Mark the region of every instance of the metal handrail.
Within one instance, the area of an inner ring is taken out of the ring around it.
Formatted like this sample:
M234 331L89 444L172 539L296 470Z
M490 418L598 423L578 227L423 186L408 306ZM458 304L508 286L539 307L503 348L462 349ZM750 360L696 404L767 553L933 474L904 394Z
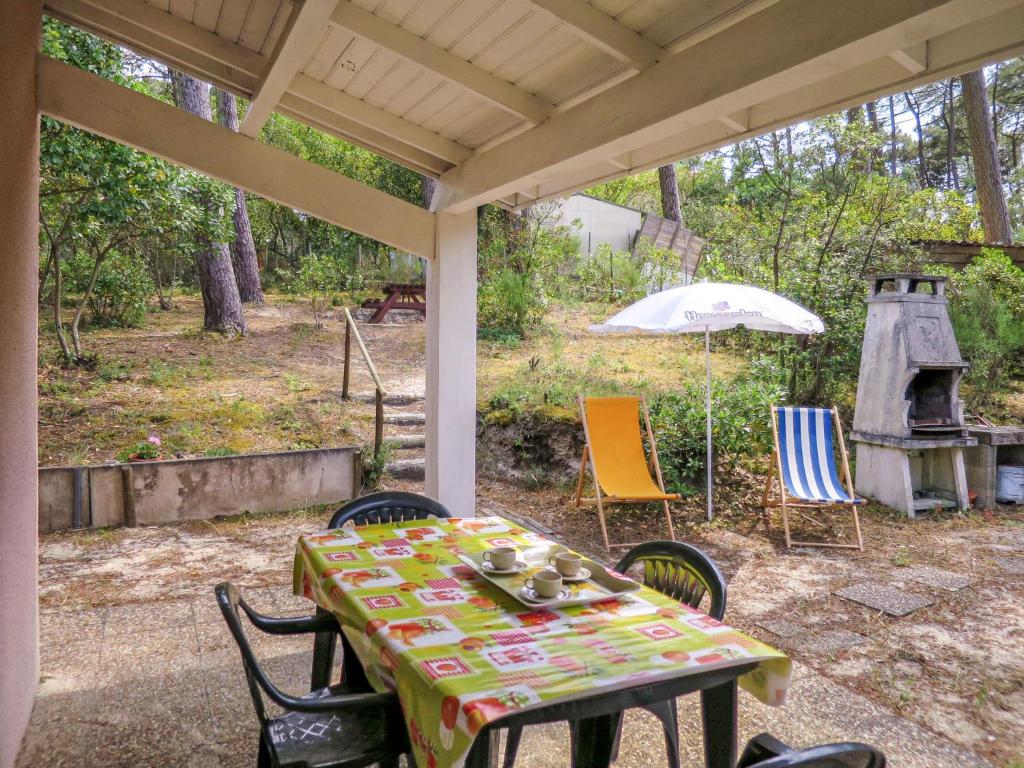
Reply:
M346 322L343 379L342 399L349 400L349 393L351 346L351 338L354 337L374 383L376 392L375 397L375 421L374 458L379 457L383 441L383 399L385 395L383 384L361 336L348 308L342 308Z

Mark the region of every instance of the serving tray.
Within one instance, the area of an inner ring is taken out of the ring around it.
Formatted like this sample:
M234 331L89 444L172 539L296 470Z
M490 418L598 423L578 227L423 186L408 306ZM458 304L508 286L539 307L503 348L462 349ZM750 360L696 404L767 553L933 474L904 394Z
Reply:
M488 572L483 566L482 552L458 556L462 561L474 569L484 578L521 604L530 607L558 608L583 605L613 599L639 589L640 585L633 580L615 575L601 564L586 558L582 559L582 565L591 571L590 578L577 582L563 582L563 594L568 591L568 597L545 600L529 600L521 592L527 580L536 573L549 567L548 561L553 555L570 550L562 545L552 545L532 548L519 551L518 558L528 566L517 574L499 575Z

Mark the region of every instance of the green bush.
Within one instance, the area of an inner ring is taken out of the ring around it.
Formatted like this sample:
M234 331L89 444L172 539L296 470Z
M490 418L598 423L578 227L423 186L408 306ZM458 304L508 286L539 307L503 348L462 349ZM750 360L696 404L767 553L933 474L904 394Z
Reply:
M769 408L782 400L782 390L777 385L754 379L738 379L729 383L714 381L712 389L713 443L716 468L730 470L744 459L766 455L771 451L772 443ZM704 474L706 463L704 385L690 384L680 393L665 393L654 396L650 404L652 425L658 445L659 458L667 488L677 492L686 492L692 482Z
M645 295L648 281L644 271L644 262L642 258L636 258L627 251L613 252L608 244L601 244L592 256L584 257L579 269L579 288L583 300L597 300L613 302L636 300Z
M992 405L998 393L1006 389L1024 364L1024 272L1018 268L1000 251L987 249L961 273L952 277L950 315L961 353L972 365L966 377L965 398L969 407L976 408Z
M545 309L545 300L539 287L531 275L516 272L510 269L501 269L480 285L478 296L478 314L480 327L500 337L512 334L522 337L529 327L539 322Z
M147 299L154 293L155 287L145 263L130 253L113 251L105 259L100 267L93 291L88 300L90 324L97 326L133 328L141 326L145 319ZM82 251L62 266L72 291L84 293L95 262L89 253Z

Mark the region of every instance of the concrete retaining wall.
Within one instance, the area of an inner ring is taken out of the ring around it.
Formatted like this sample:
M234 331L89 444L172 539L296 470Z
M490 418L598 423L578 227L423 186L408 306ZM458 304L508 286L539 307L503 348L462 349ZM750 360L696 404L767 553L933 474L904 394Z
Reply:
M271 512L346 501L357 496L361 479L359 450L355 448L331 448L289 452L147 462L89 467L44 467L39 470L39 532L122 525L133 526L244 513Z

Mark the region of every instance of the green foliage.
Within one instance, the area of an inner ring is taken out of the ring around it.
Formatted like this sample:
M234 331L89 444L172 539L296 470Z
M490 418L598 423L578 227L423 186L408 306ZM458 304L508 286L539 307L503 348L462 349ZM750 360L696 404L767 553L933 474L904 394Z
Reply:
M528 328L539 322L543 314L545 303L542 293L538 288L532 275L517 272L503 268L479 286L478 307L479 326L489 330L508 335L523 336Z
M239 452L228 446L221 446L208 449L202 454L206 457L225 457L238 455Z
M87 298L90 314L90 323L95 326L112 327L140 327L144 322L146 311L146 301L155 288L145 264L130 252L113 251L102 261L92 289ZM80 252L62 265L69 286L73 291L85 293L95 261L88 253Z
M162 454L158 443L148 440L138 442L117 452L117 459L121 462L125 462L143 460L152 460L159 459Z
M298 270L291 278L289 285L291 291L304 297L308 300L313 313L314 321L317 328L322 328L328 310L336 293L342 289L341 272L336 261L329 256L311 254L304 258Z
M770 407L781 402L782 392L778 386L750 377L735 380L727 384L714 380L712 388L713 444L716 471L731 471L741 460L765 455L771 451L772 441L769 417ZM693 481L706 471L706 424L704 387L692 383L680 393L666 393L655 396L650 403L652 426L657 441L659 458L667 487L678 492L686 490Z
M970 408L982 408L993 404L998 393L1006 389L1009 383L1017 377L1024 366L1024 271L1018 268L999 250L986 249L961 273L953 274L950 287L950 315L962 356L972 364L965 380L965 399Z

